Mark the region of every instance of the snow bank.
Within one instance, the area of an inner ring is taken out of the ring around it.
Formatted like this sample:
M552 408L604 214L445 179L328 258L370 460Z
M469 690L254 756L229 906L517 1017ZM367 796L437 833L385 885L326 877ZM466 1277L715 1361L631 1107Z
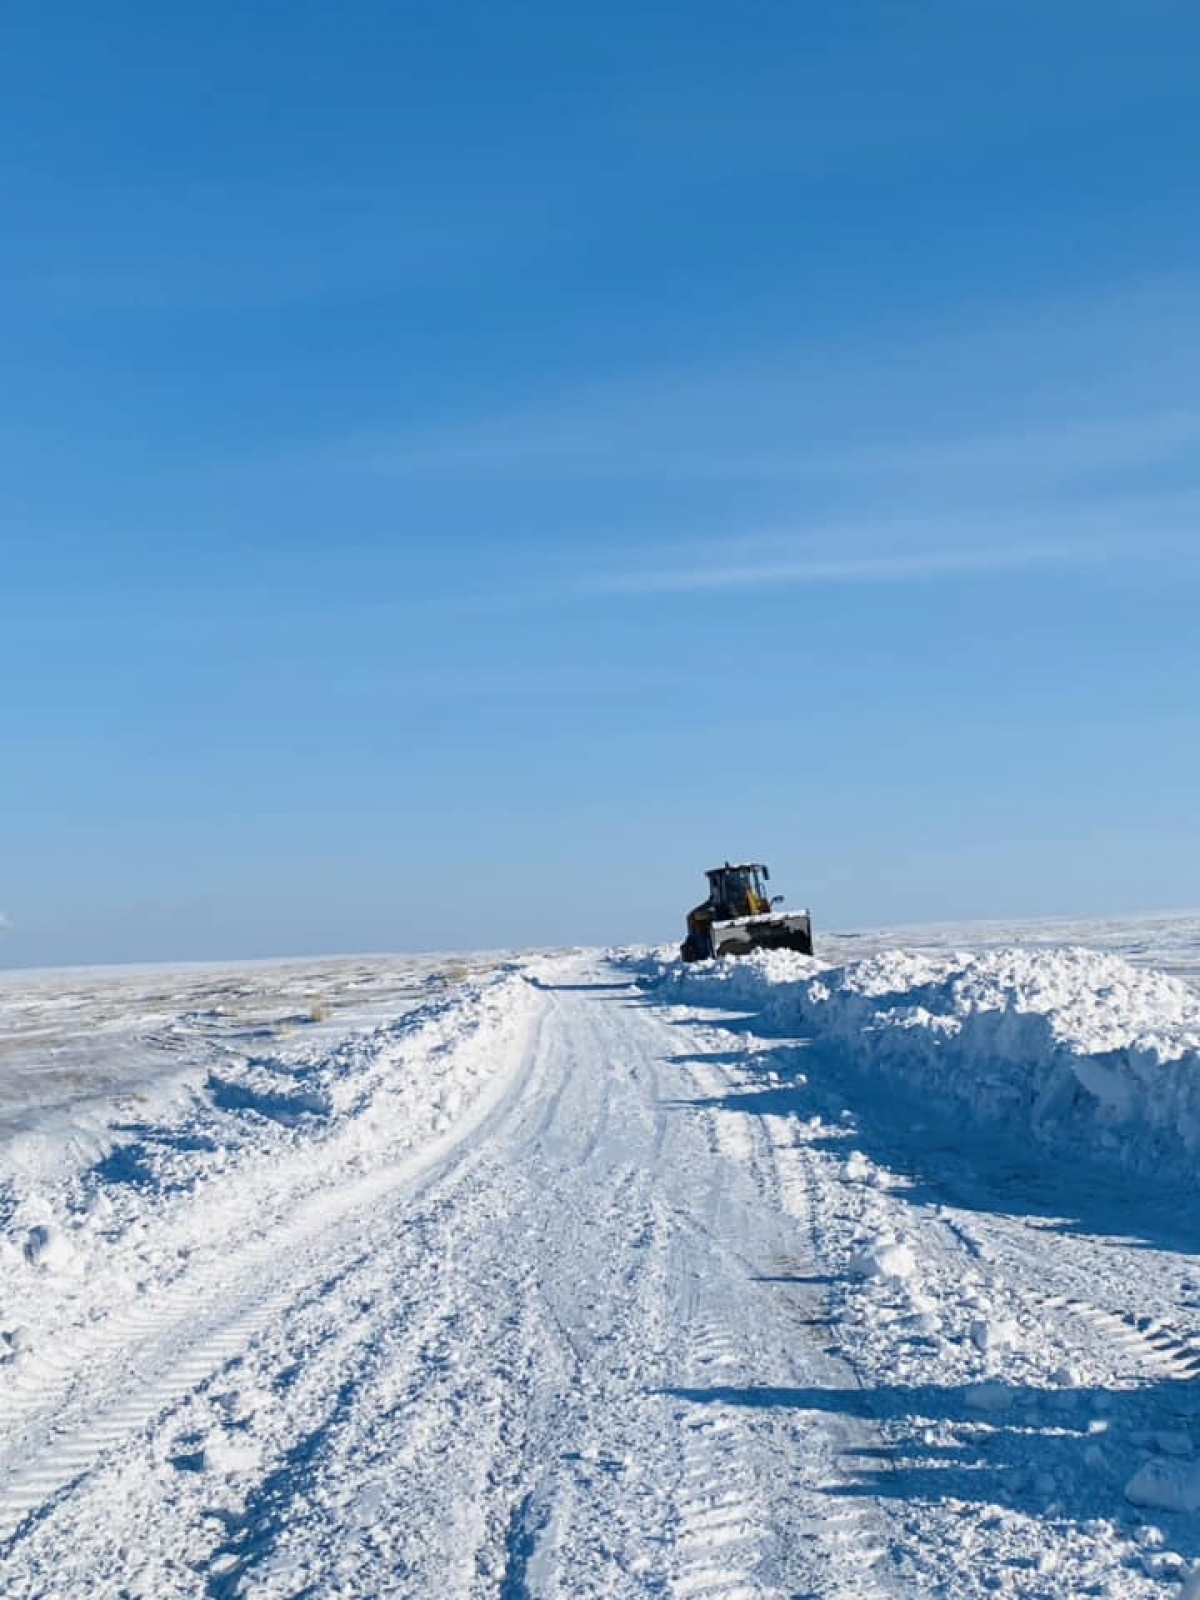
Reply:
M96 1324L114 1308L164 1288L183 1268L222 1275L237 1250L250 1249L286 1217L299 1222L332 1195L369 1197L468 1133L497 1100L522 1056L520 1047L536 995L516 962L467 975L431 973L398 1016L381 1024L350 1028L331 1042L325 1029L274 1032L255 1028L252 1039L223 1034L197 1043L182 1066L157 1075L140 1065L137 1092L115 1094L113 1074L105 1074L93 1099L70 1102L0 1144L0 1365ZM253 1041L257 1054L236 1047Z
M760 952L741 961L687 968L674 963L659 969L663 979L688 1001L756 1011L770 1029L809 1033L821 1048L836 1051L851 1070L867 1071L929 1102L929 1107L1069 1153L1102 1158L1169 1181L1187 1182L1200 1173L1200 994L1177 978L1135 967L1118 957L1081 948L1037 949L1007 948L971 954L891 951L837 968L786 952Z

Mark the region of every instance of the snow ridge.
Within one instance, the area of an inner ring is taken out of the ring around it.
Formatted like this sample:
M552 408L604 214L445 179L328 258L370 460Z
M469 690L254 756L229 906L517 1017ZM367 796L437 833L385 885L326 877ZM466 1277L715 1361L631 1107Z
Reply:
M1032 950L1013 947L974 953L885 952L837 968L789 952L759 952L734 964L659 964L658 977L694 1003L749 1008L769 1031L808 1031L816 1048L836 1052L847 1067L921 1099L930 1114L970 1120L978 1131L1001 1129L1009 1136L1028 1137L1056 1152L1106 1161L1166 1183L1187 1184L1200 1172L1200 994L1175 977L1134 967L1120 957L1077 947Z
M194 1376L179 1351L195 1349L202 1364L216 1360L271 1311L275 1268L337 1218L413 1181L421 1169L476 1127L503 1092L528 1020L531 990L514 966L454 984L391 1024L347 1036L330 1052L318 1044L296 1056L225 1057L181 1107L170 1098L171 1120L151 1124L119 1121L119 1105L100 1138L107 1152L84 1171L0 1167L0 1366L7 1381L0 1390L0 1466L12 1486L27 1465L39 1483L40 1418L52 1432L84 1366L141 1340L155 1347L143 1360L151 1377L121 1427L137 1425L174 1391L152 1377L159 1365L186 1388ZM23 1493L0 1495L0 1535L26 1506ZM209 1329L210 1305L220 1310Z

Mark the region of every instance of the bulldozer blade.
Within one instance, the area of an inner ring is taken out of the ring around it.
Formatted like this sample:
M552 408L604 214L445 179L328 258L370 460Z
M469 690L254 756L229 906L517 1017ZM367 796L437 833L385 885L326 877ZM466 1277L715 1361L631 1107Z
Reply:
M718 957L745 955L756 949L786 949L809 955L813 953L811 918L807 912L768 914L713 922L711 930L713 955Z

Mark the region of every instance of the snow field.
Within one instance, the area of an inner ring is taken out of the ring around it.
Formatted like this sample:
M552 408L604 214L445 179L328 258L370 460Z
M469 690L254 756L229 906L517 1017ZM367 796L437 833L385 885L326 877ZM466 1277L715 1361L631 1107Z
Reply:
M106 1600L444 1597L448 1600L844 1600L1175 1599L1200 1590L1200 1264L1187 1131L1196 993L1173 979L1088 949L872 950L850 940L862 958L839 966L775 957L707 969L585 953L478 964L349 962L210 973L68 975L0 983L0 1036L15 1070L0 1080L0 1238L0 1568L6 1600L84 1593ZM1169 948L1179 972L1190 957L1177 928Z

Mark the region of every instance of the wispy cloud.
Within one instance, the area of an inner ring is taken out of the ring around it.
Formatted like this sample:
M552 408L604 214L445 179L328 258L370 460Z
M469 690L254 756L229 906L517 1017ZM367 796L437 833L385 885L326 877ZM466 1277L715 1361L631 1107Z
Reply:
M1062 421L1035 428L1017 428L878 447L833 458L833 463L847 470L934 481L959 489L974 483L1019 483L1025 489L1132 469L1160 466L1184 458L1200 469L1200 409L1170 409L1123 416Z
M801 414L789 428L786 418L747 415L767 408L766 396L753 403L729 396L724 418L692 397L678 406L631 396L611 412L596 397L550 415L519 415L395 439L362 440L324 458L345 472L403 480L471 475L506 480L649 476L666 479L796 481L844 479L862 486L876 479L950 489L1029 490L1118 471L1150 468L1185 459L1200 470L1200 410L1178 408L987 430L926 431L859 447L809 441L811 419Z
M1009 498L1116 474L1200 467L1200 419L1190 354L1200 322L1200 299L1191 287L1166 282L1085 299L1013 305L991 314L830 331L799 346L613 372L587 384L565 385L411 429L369 429L307 454L309 467L380 480L543 484L549 491L574 481L719 481L774 485L782 492L820 487L938 496L966 490Z
M4 912L0 910L0 932L9 931L13 928L13 924L11 918Z
M601 560L586 561L544 596L624 597L780 587L911 584L1026 572L1110 567L1133 562L1196 564L1195 528L1200 519L1200 493L1165 496L1147 495L1111 506L1069 507L1022 516L998 512L964 512L953 516L911 519L868 518L757 537L678 542L672 545L609 546Z
M471 605L522 606L565 600L793 586L901 585L1155 561L1194 571L1200 510L1200 412L1184 334L1200 326L1200 303L1191 289L1161 285L1081 302L1009 306L1004 314L830 334L826 343L676 368L650 367L410 432L359 436L312 460L315 469L391 484L390 501L415 517L506 544L492 584L458 598Z
M580 579L579 591L598 596L681 593L717 590L796 586L905 583L1062 565L1077 565L1100 560L1098 553L1075 545L1017 545L966 549L916 549L904 553L839 556L815 556L694 564L684 551L676 566L643 569L629 568Z

